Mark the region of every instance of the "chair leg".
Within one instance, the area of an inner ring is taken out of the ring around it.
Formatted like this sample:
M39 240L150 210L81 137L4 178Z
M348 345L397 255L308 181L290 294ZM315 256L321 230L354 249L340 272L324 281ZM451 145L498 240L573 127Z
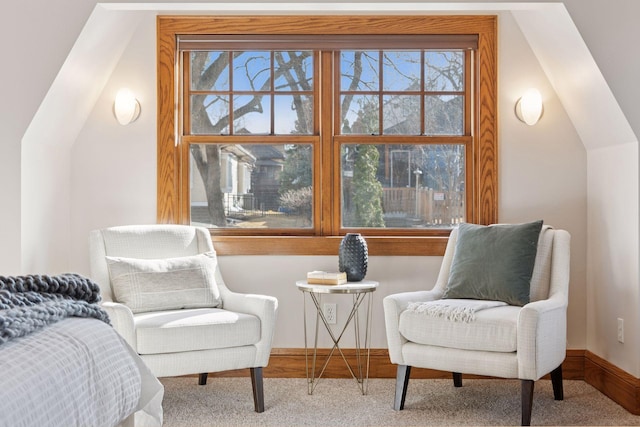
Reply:
M555 369L551 372L551 377L554 395L554 400L563 400L563 386L562 369L562 365L561 365Z
M261 413L264 412L264 403L263 380L262 367L256 367L254 368L250 368L252 385L253 393L254 400L255 412Z
M394 404L394 410L398 411L403 409L405 401L408 385L410 377L411 366L405 365L398 365L397 370L396 384Z
M199 380L198 384L201 385L206 385L208 376L208 373L203 373L199 374Z
M531 380L521 380L521 397L522 413L521 426L530 426L531 420L534 386L535 381Z
M453 377L454 387L462 387L462 374L457 372L453 372Z

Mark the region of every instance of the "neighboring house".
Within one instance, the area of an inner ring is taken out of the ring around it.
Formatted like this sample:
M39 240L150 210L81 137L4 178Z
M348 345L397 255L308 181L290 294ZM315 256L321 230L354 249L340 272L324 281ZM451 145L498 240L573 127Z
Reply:
M251 194L252 171L255 169L256 159L251 152L239 145L229 145L221 148L220 162L221 186L224 196L225 211L228 215L233 216L233 212L254 208L253 199ZM198 173L195 163L191 169L190 184L192 210L201 210L197 208L207 207L207 201L206 194L203 182Z
M279 200L280 174L283 168L285 157L282 151L271 145L257 145L230 145L222 147L220 159L221 189L224 194L225 213L230 217L248 214L244 211L277 211L280 206ZM206 215L207 198L204 186L195 166L191 168L191 181L190 186L193 216L198 218L202 215Z
M255 167L251 175L251 189L256 201L256 207L261 211L267 211L269 210L278 211L280 203L279 201L280 197L279 191L280 185L280 175L283 169L285 158L284 153L275 146L271 145L252 145L247 147L255 158Z

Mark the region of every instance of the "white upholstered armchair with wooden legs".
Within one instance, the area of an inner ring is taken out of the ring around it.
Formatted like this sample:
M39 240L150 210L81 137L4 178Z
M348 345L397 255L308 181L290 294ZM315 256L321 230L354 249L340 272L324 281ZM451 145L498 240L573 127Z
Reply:
M209 231L204 228L181 225L136 225L115 227L91 231L90 236L90 252L92 279L100 285L103 306L109 314L113 326L137 352L157 377L199 374L199 384L206 385L207 373L250 368L255 408L256 412L264 412L262 369L269 361L277 311L277 299L269 296L236 293L229 290L223 281Z
M468 267L472 270L478 266L465 266L464 261L468 261L468 254L460 256L464 249L490 257L507 248L507 257L514 253L510 242L504 242L500 236L489 244L482 242L462 243L462 225L451 233L437 280L433 290L401 293L387 296L383 301L390 362L398 364L394 408L401 411L404 407L411 367L424 368L452 372L454 387L462 387L462 373L521 380L522 425L530 425L534 382L550 372L555 400L563 400L562 373L561 365L566 355L566 314L568 299L570 252L570 235L565 231L542 226L532 253L533 259L529 272L529 280L525 279L527 286L523 302L500 297L504 289L478 296L474 292L483 292L481 286L476 283L486 279L493 280L491 266L479 271L473 271L470 277L471 286L463 290L461 295L455 290L462 270ZM501 227L516 227L525 225L495 225L484 227L484 231L502 233ZM483 226L472 226L481 231ZM496 271L505 267L498 265ZM517 254L511 259L519 259Z

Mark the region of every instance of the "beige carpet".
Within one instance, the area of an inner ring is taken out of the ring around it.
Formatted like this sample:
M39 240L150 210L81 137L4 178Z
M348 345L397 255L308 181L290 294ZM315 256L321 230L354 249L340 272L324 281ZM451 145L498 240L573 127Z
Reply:
M322 379L312 396L307 394L306 380L264 378L265 412L260 414L254 412L250 378L209 378L207 386L198 386L196 377L162 378L165 387L164 408L165 427L246 426L348 426L520 425L520 383L516 380L464 380L463 388L454 388L451 380L411 380L404 410L396 413L392 408L395 383L394 379L373 379L369 381L369 393L363 397L354 380L340 379ZM540 380L535 385L532 425L577 426L595 425L640 426L640 416L633 415L583 381L564 381L564 401L554 401L550 381Z

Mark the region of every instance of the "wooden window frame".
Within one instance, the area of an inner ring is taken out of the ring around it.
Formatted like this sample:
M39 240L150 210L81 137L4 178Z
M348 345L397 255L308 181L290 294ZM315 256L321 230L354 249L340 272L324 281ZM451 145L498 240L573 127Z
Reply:
M473 188L467 188L471 214L466 221L481 224L497 223L498 190L497 135L497 16L489 15L404 16L343 16L305 15L299 16L163 16L157 17L158 96L157 219L159 223L189 223L184 214L184 206L181 196L184 184L181 157L186 151L178 142L178 130L177 113L179 90L177 39L179 35L223 34L228 35L281 35L318 36L351 34L374 35L466 34L478 36L474 74L473 134L475 139L466 163L473 177ZM220 255L336 255L342 235L334 235L321 223L321 236L211 236ZM367 236L370 255L443 255L448 236L406 236L396 232L394 236ZM326 203L319 207L321 218L333 218L333 207ZM322 144L322 158L334 157L332 144ZM317 191L322 191L322 198L330 199L335 189L317 186ZM331 67L330 61L322 61L322 67ZM332 91L324 86L320 91ZM332 114L321 110L320 115Z

